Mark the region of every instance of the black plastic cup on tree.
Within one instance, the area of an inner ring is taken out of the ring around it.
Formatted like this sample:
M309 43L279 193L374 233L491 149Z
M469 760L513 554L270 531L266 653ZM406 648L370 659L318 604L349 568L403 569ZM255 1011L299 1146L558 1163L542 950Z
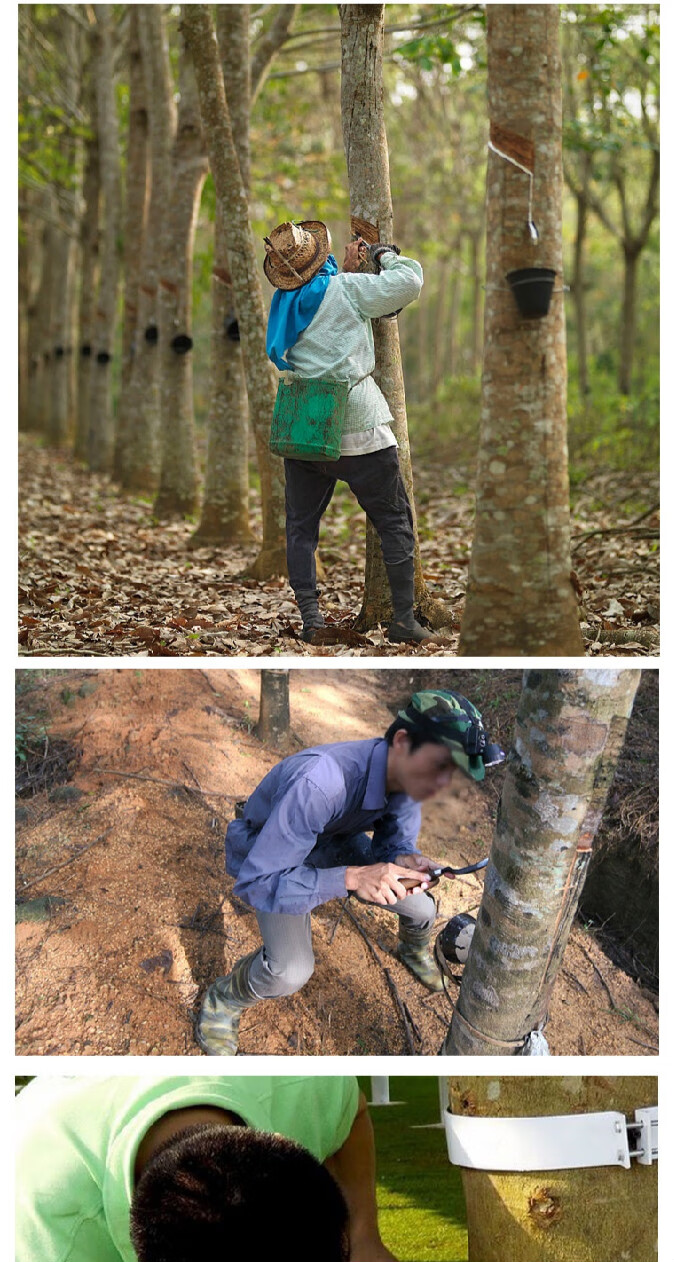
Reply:
M548 314L557 273L554 269L528 267L508 272L506 278L515 298L520 315L524 318L541 318Z

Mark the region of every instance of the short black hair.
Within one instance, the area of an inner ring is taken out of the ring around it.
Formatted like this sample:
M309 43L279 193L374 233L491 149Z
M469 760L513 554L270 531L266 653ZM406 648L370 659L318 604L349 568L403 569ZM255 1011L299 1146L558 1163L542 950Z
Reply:
M394 734L400 730L404 730L410 739L410 747L412 752L423 744L445 744L441 739L435 739L425 731L421 730L408 721L397 717L387 730L384 737L389 745L392 745Z
M304 1148L283 1136L256 1131L247 1127L203 1124L188 1128L170 1139L153 1154L140 1176L131 1204L131 1238L140 1262L192 1262L213 1257L234 1262L266 1262L284 1252L279 1245L286 1240L295 1262L314 1262L318 1255L326 1262L349 1262L348 1210L343 1195L332 1175Z

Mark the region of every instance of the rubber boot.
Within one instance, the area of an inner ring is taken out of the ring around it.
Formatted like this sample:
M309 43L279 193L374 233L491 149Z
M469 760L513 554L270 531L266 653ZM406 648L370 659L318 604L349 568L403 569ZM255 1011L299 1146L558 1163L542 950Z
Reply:
M432 633L425 628L415 619L413 610L414 594L414 561L412 557L410 560L396 565L387 566L387 570L393 605L393 618L387 630L387 638L393 642L402 643L420 643L432 637Z
M311 643L314 631L325 626L324 619L319 610L318 603L319 593L317 589L299 589L294 592L301 615L303 626L301 637L304 642Z
M430 991L440 991L444 989L442 977L430 949L431 929L419 930L408 927L401 921L399 925L399 938L394 954Z
M243 1011L261 1000L250 989L248 978L251 963L260 952L256 951L240 959L228 975L219 978L207 988L195 1028L195 1036L200 1049L207 1055L233 1056L237 1054L240 1018Z

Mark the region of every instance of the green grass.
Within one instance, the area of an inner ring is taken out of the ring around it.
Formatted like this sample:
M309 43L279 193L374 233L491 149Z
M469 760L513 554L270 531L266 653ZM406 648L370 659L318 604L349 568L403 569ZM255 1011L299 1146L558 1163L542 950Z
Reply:
M404 1103L371 1109L377 1148L377 1196L380 1230L385 1244L401 1262L466 1262L468 1251L465 1207L459 1171L449 1165L444 1130L413 1129L440 1121L437 1077L403 1077L390 1079L390 1099ZM369 1078L361 1078L361 1086L369 1100L372 1095Z

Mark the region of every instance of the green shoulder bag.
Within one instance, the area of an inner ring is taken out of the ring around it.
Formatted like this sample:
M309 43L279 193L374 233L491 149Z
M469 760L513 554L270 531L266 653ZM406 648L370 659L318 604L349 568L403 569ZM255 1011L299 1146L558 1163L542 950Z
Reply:
M350 387L348 383L323 379L305 379L289 374L280 378L271 426L270 445L271 452L282 457L315 460L337 460L340 455L342 430Z

